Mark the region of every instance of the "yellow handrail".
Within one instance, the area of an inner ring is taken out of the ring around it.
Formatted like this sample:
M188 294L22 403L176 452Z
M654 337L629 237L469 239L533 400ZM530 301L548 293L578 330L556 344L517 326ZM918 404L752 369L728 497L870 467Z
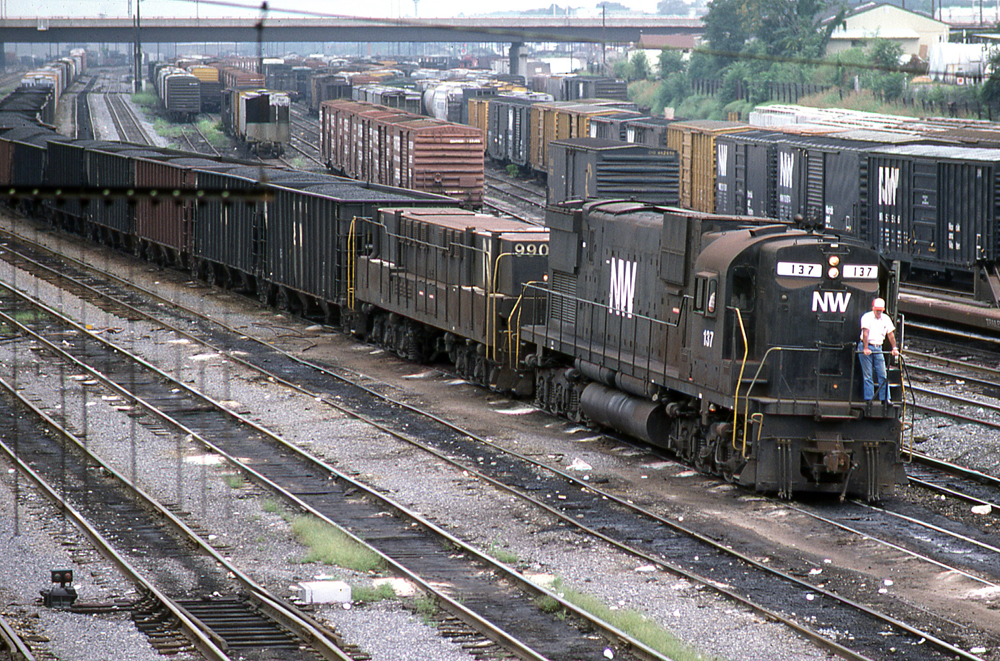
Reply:
M749 393L761 372L768 358L772 351L782 351L784 347L771 347L765 353L752 380L745 397L744 425L742 450L741 451L743 458L746 458L746 448L747 428L750 420L749 411ZM738 402L734 402L734 407L738 407ZM762 421L762 417L759 419Z
M508 340L512 348L508 352L511 357L511 361L510 365L513 370L519 364L519 360L521 316L523 309L521 305L527 289L535 285L544 284L544 281L530 281L522 285L522 290L512 309L511 316L513 318L516 311L517 319L512 328L507 328Z
M738 401L740 385L742 381L742 377L744 372L748 354L748 346L746 333L740 309L738 308L733 308L736 313L743 341L744 351L739 374L734 395L734 417L732 443L733 449L737 449L736 441L738 422ZM749 387L748 389L747 396L749 395ZM744 449L745 447L745 438L744 440Z
M493 344L492 348L493 352L492 359L496 362L497 307L495 286L496 286L495 276L499 268L499 262L501 258L514 255L514 253L499 253L494 261L492 272L488 272L488 282L487 293L486 322L487 356L490 348L489 341L491 337ZM490 302L493 301L493 311L491 315L490 311ZM492 334L490 329L492 320Z
M347 277L347 303L348 309L355 310L355 287L356 265L356 225L357 217L353 216L349 227L348 240L348 252Z

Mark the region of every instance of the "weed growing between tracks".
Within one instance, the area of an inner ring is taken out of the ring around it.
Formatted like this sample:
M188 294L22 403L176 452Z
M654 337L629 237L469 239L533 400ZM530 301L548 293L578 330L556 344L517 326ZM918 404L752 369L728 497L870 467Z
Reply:
M377 587L369 585L360 585L351 583L351 598L353 603L369 603L377 601L390 600L394 600L398 597L390 584L382 584Z
M490 545L488 552L491 556L500 562L511 566L515 566L519 563L520 559L517 555L511 552L504 547L495 539Z
M210 119L205 118L198 121L196 125L198 129L204 136L206 140L216 148L220 148L228 146L228 140L222 131L221 124Z
M355 542L342 532L315 517L307 516L299 516L292 520L291 525L298 541L310 549L302 563L318 562L329 565L333 565L361 572L375 572L383 569L382 560L375 552Z
M269 514L275 514L284 513L284 507L281 501L271 498L265 498L261 504L263 511Z
M632 610L621 610L607 606L596 597L567 588L563 583L561 578L556 578L551 585L551 589L568 602L616 628L674 661L720 661L715 657L706 657L639 612ZM566 612L558 602L550 597L541 597L536 600L536 605L545 612L554 614L561 619L566 616Z
M159 103L159 98L152 92L145 91L141 92L136 92L131 95L132 100L135 105L146 108L155 109Z
M223 475L223 480L227 486L228 486L232 489L238 489L243 487L246 485L246 481L242 475L237 473L231 473Z
M177 138L181 136L183 132L182 126L173 123L161 117L156 117L154 120L153 125L155 133L161 136L171 138Z
M414 611L425 625L430 626L436 626L434 619L438 611L438 606L434 599L428 596L424 595L414 599L412 606Z

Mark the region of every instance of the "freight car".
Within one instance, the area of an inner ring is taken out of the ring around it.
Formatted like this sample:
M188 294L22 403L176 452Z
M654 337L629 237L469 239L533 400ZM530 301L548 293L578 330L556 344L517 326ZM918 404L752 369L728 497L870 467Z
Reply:
M334 176L209 157L169 149L98 141L71 141L39 127L0 137L0 167L7 155L21 157L18 169L0 168L0 187L32 188L42 183L55 187L101 191L198 190L206 199L155 200L141 196L133 203L123 195L85 205L54 200L31 211L41 211L55 225L76 231L91 239L160 263L190 270L198 277L215 284L240 289L287 310L323 314L335 322L349 295L347 271L350 227L357 217L375 217L382 206L432 207L441 211L458 203L447 197L370 184ZM222 193L245 194L250 198L236 203L223 200Z
M286 93L260 89L253 90L235 89L227 89L222 95L222 122L224 130L235 138L255 154L269 153L278 157L284 153L285 145L290 141L290 99Z
M422 100L421 95L418 91L383 85L371 84L353 86L351 91L352 99L354 100L401 110L416 115L421 114Z
M156 89L167 115L177 121L190 121L201 112L202 105L201 84L199 78L178 67L167 66L157 69Z
M323 102L330 100L352 99L352 83L344 74L316 74L311 77L309 84L310 88L309 101L309 115L319 115L320 107Z
M353 101L325 101L321 107L321 157L332 170L360 180L451 196L472 207L480 207L483 200L484 174L483 137L477 128L432 119L391 108Z
M537 173L547 173L548 163L548 148L551 141L590 136L590 118L598 116L632 111L637 117L641 116L633 103L614 100L592 99L585 103L567 101L538 103L531 106L529 113L530 130L527 138L528 166Z
M222 86L219 69L213 65L191 65L188 70L193 75L200 81L200 88L201 112L219 112L221 108L221 102Z

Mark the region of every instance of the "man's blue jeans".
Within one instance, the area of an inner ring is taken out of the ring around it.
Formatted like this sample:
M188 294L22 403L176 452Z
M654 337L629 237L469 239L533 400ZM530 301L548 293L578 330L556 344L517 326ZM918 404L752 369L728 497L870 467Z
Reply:
M866 356L863 352L864 345L859 341L858 346L859 357L863 380L863 396L866 401L872 400L877 389L879 399L885 402L888 398L888 388L884 355L881 347L869 343L871 354ZM873 366L874 370L875 381L873 381Z

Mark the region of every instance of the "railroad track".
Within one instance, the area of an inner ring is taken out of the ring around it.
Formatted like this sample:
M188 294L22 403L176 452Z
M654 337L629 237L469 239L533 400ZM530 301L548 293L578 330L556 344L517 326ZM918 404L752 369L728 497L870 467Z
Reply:
M0 442L0 451L54 503L115 567L136 586L143 599L131 606L133 620L161 653L174 653L196 650L208 659L226 660L234 650L253 650L262 658L314 660L322 658L352 660L308 618L295 612L251 580L167 508L141 490L110 463L102 460L87 448L87 439L76 438L63 424L19 392L14 375L0 379L3 438L16 440ZM45 311L7 290L0 291L0 319L6 328L41 343L57 361L74 359L15 318L32 309L37 320L46 316ZM195 587L186 586L185 575L198 577ZM305 641L314 648L309 654L298 651ZM26 412L32 425L19 420ZM181 572L170 571L179 564Z
M193 152L217 156L221 155L217 148L211 143L197 125L193 122L186 125L189 130L182 129L181 136Z
M29 648L17 633L6 620L0 614L0 656L11 661L35 661L35 657Z
M123 142L129 142L144 145L150 145L154 143L145 132L134 112L122 98L120 94L109 93L104 95L108 108L117 131Z
M885 654L885 631L892 631L894 645L906 651L908 658L977 658L938 638L783 572L746 557L691 530L598 489L576 477L502 449L484 439L396 401L385 412L372 412L371 395L387 399L372 390L345 383L332 383L329 369L300 361L249 339L237 330L218 328L217 350L226 346L231 357L235 348L246 361L269 373L274 380L303 389L329 406L369 422L399 438L513 494L588 535L595 536L664 569L710 588L780 621L819 644L827 646L849 659ZM816 631L851 631L854 640L843 646ZM560 493L559 502L549 505L533 497L532 493ZM433 422L435 431L420 438L405 430L426 427ZM801 590L810 590L815 600L800 605ZM785 611L790 603L796 603L794 616ZM162 302L151 307L162 309Z
M325 170L326 166L320 158L320 129L318 121L309 118L301 113L293 110L290 114L291 129L289 146L303 157ZM301 131L301 135L295 133L297 129Z
M486 171L485 176L485 199L484 206L497 212L534 225L544 226L545 196L538 191Z
M321 461L205 397L183 383L130 355L123 346L114 347L63 318L59 323L65 327L55 331L50 318L43 325L58 337L75 336L68 349L74 356L86 355L102 367L90 373L118 394L182 436L194 438L297 507L362 538L380 552L388 564L430 593L449 611L513 653L534 659L559 659L598 658L609 645L616 647L616 658L664 659L653 651L528 580L370 488L324 465ZM565 620L540 610L534 601L542 597L554 600L569 617ZM48 351L63 353L63 349L38 337L35 342L44 342ZM579 626L605 634L597 639L582 634ZM135 310L118 311L123 316L135 316ZM448 592L459 596L451 597L436 586L448 586ZM66 274L61 275L64 286L70 285ZM407 558L405 567L393 558ZM380 514L388 510L395 514L387 518ZM45 316L52 317L56 311L49 309Z

